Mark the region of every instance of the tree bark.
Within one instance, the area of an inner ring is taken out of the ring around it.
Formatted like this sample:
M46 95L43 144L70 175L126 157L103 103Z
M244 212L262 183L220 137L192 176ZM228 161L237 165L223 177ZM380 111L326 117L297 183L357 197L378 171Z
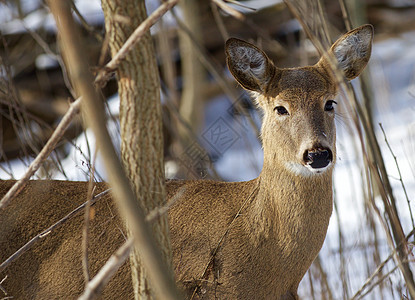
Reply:
M130 180L139 202L145 213L164 204L165 194L163 156L163 146L161 116L161 107L159 91L159 76L155 58L153 44L150 33L146 33L138 45L127 56L117 70L118 86L120 101L121 153L123 163L126 173ZM127 1L119 0L104 0L102 5L106 21L106 28L112 56L116 54L133 31L147 16L144 0ZM133 251L130 258L132 274L132 279L136 299L151 299L153 292L148 283L146 273L141 264L139 253ZM171 266L171 254L169 238L169 231L167 217L165 216L152 223L152 230L157 243L162 252L162 259Z

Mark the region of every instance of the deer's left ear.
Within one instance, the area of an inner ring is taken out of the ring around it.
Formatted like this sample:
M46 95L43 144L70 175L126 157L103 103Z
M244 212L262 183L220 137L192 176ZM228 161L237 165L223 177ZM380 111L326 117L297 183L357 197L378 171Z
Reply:
M373 35L374 30L372 25L367 24L354 29L345 34L336 41L332 46L330 50L334 55L338 63L339 67L343 72L347 80L351 80L358 76L363 70L369 61L371 54Z

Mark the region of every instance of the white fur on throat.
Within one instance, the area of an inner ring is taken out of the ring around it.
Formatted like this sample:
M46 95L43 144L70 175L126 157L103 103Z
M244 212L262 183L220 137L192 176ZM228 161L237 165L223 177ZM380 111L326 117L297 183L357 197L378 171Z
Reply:
M285 162L285 166L288 171L298 176L306 177L315 176L321 174L322 174L333 167L333 163L329 163L326 167L317 169L312 167L308 165L304 165L299 163L291 162Z

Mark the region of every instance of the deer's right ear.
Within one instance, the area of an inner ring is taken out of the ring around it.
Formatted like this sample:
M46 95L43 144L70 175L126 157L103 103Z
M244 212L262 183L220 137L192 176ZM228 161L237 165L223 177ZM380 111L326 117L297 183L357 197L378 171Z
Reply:
M231 38L227 40L225 48L226 50L227 64L230 71L233 76L245 89L257 92L264 93L266 92L268 84L271 78L273 78L276 68L264 52L254 45L239 39Z

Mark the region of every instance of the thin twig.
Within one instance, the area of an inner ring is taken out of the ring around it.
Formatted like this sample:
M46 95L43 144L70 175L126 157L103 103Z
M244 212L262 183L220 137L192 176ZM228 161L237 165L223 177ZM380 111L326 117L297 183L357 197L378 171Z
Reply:
M345 1L346 0L339 0L339 3L341 8L343 20L345 24L346 28L346 30L350 31L352 28L350 14L349 15L347 7Z
M343 242L344 239L342 229L340 214L337 202L338 198L336 196L336 190L335 188L333 189L334 195L334 202L333 200L335 214L338 221L338 234L339 246L340 268L340 278L342 282L343 290L343 294L347 299L348 297L347 280L347 272L345 259L344 255Z
M176 204L177 201L181 198L183 194L186 190L186 186L182 186L175 194L174 196L170 198L168 202L164 205L160 207L158 207L150 211L146 216L145 220L150 223L153 222L166 214L172 206Z
M22 145L21 150L23 153L24 157L28 157L27 145L34 153L37 153L37 148L33 146L32 140L35 136L24 113L20 113L11 109L12 103L20 103L19 95L16 88L13 84L13 79L12 71L9 64L5 63L4 59L0 55L0 65L2 65L3 71L3 76L6 75L5 89L7 93L11 100L8 105L9 119L20 143ZM7 59L9 55L7 43L4 36L1 36L1 38L4 50L3 56ZM21 126L22 131L18 131L18 126ZM23 134L16 134L20 132ZM16 122L15 117L17 120Z
M245 17L242 13L231 7L222 0L212 0L215 4L227 13L233 17L241 21L245 21Z
M25 29L32 37L45 52L47 54L57 61L61 69L64 82L65 85L68 90L74 99L75 97L76 99L75 94L73 88L69 79L65 64L61 56L53 52L50 47L48 43L35 31L31 30L31 28L27 27L25 23L23 21L23 25Z
M23 177L15 183L2 199L0 202L0 209L4 209L7 205L9 201L19 193L26 183L30 178L36 172L43 162L50 154L54 150L56 145L63 135L70 124L74 116L79 113L80 109L81 98L79 98L72 103L71 103L68 110L44 147L38 155L30 165L27 170Z
M358 299L357 297L366 289L377 275L381 272L388 261L393 258L393 254L394 256L396 252L395 251L387 257L376 269L369 277L363 285L355 294L351 299L351 300ZM362 297L361 295L360 298Z
M389 261L395 256L398 251L398 248L402 245L398 245L393 250L389 256L383 261L369 277L358 291L354 294L352 298L349 299L353 300L357 298L370 284L373 280L382 270L388 261ZM409 238L415 234L415 228L406 236L405 240L409 240Z
M376 281L363 295L362 293L358 299L362 299L362 298L370 293L376 286L380 284L394 272L400 267L396 266L393 268L387 273L385 274Z
M100 296L103 289L111 278L115 273L123 264L127 260L135 242L130 238L112 255L92 280L88 282L84 291L82 295L77 299L80 300L95 299Z
M180 124L186 129L188 134L192 140L192 143L195 143L200 150L202 151L202 155L203 157L208 156L208 154L205 149L201 146L197 135L186 120L181 116L176 106L171 99L173 97L169 96L169 91L167 91L162 85L162 90L167 96L168 101L166 101L166 105L169 110L173 113L173 117L175 117L179 123ZM211 165L210 168L213 174L213 177L217 180L221 180L220 176L213 165ZM173 135L174 137L178 139L182 142L182 138L178 133L177 131L170 131Z
M94 167L92 167L92 173L88 185L87 199L85 208L84 217L84 222L82 242L82 249L83 255L82 262L84 279L86 285L90 280L89 261L88 256L89 240L90 226L91 200L93 196L96 186L94 186L93 177L94 171Z
M172 48L172 42L168 32L167 28L163 19L160 19L158 26L159 31L156 37L157 41L156 46L157 46L160 57L161 72L167 87L170 92L169 98L177 107L179 102L179 98L176 86L176 79L175 75L177 71L175 66Z
M85 206L86 206L87 202L86 202L76 208L64 217L45 230L40 233L33 238L24 245L17 251L7 259L0 265L0 273L11 263L18 259L21 255L27 251L39 240L45 237L51 233L70 219L80 213ZM93 197L91 201L91 205L94 205L97 201L108 193L112 189L108 189Z
M116 70L118 66L131 50L141 39L148 30L168 11L177 4L179 0L168 0L161 5L145 20L137 27L133 33L127 40L118 52L112 59L111 61L107 63L99 73L95 81L97 83L101 85L105 84L107 80L107 74Z
M7 297L8 293L7 292L2 286L3 282L7 279L8 275L6 275L0 282L0 290L3 292L6 297ZM5 298L0 298L3 299Z
M41 126L48 130L49 130L52 134L55 129L50 125L46 122L35 115L31 113L26 111L16 104L11 104L13 109L16 110L23 112L32 120L39 124L39 126ZM63 136L63 140L71 145L79 151L81 155L85 160L89 160L89 159L74 142L67 137ZM9 105L10 103L4 99L0 99L0 104ZM60 165L60 171L67 179L67 177L64 171ZM99 176L99 174L95 174L95 176ZM11 176L12 178L12 174L7 174ZM10 165L8 161L6 162ZM3 167L2 169L5 171Z
M238 6L245 9L249 10L253 12L255 12L258 10L254 8L247 5L242 4L240 1L234 0L224 0L224 2L234 4L232 5Z
M309 284L310 290L310 295L312 296L312 300L316 300L315 296L313 280L313 276L312 273L311 268L310 268L307 273L308 277Z
M317 268L319 272L321 280L321 284L323 289L322 293L323 292L325 291L328 295L328 299L330 300L333 300L333 295L329 285L327 272L324 269L321 263L321 260L320 255L315 259L314 264Z
M279 42L272 38L268 31L265 30L261 27L256 24L249 18L248 18L243 14L228 5L227 3L230 3L255 11L255 9L242 5L235 1L231 1L215 0L211 0L213 16L217 24L222 36L226 36L225 32L226 30L219 14L218 8L220 8L226 12L232 17L243 23L244 25L249 27L255 31L257 35L266 41L272 46L273 50L278 53L285 54L286 52Z
M399 179L398 179L400 182L407 202L412 224L412 228L415 228L415 224L413 216L412 209L410 204L410 200L406 190L405 184L404 184L402 176L399 165L397 159L397 158L393 151L387 138L386 134L382 125L382 123L379 123L379 125L383 134L386 144L395 162L396 167L399 175Z
M214 19L217 25L223 39L225 41L229 38L229 34L226 28L222 18L219 12L218 8L219 7L212 2L211 3L211 8Z
M95 37L97 41L102 42L103 42L103 37L98 33L96 31L93 26L89 25L87 21L80 12L74 2L74 0L71 0L71 7L72 9L79 19L80 22L85 29L91 33Z
M245 113L245 109L241 105L240 101L238 101L238 97L236 94L236 90L229 84L224 75L219 72L221 68L209 55L193 35L191 31L187 27L177 16L173 10L172 14L178 24L179 28L187 34L194 44L195 48L198 52L200 61L211 74L215 79L225 93L231 98L232 102L239 113L243 115L247 115L248 121L257 136L259 136L259 132L257 127L254 121L250 115Z

